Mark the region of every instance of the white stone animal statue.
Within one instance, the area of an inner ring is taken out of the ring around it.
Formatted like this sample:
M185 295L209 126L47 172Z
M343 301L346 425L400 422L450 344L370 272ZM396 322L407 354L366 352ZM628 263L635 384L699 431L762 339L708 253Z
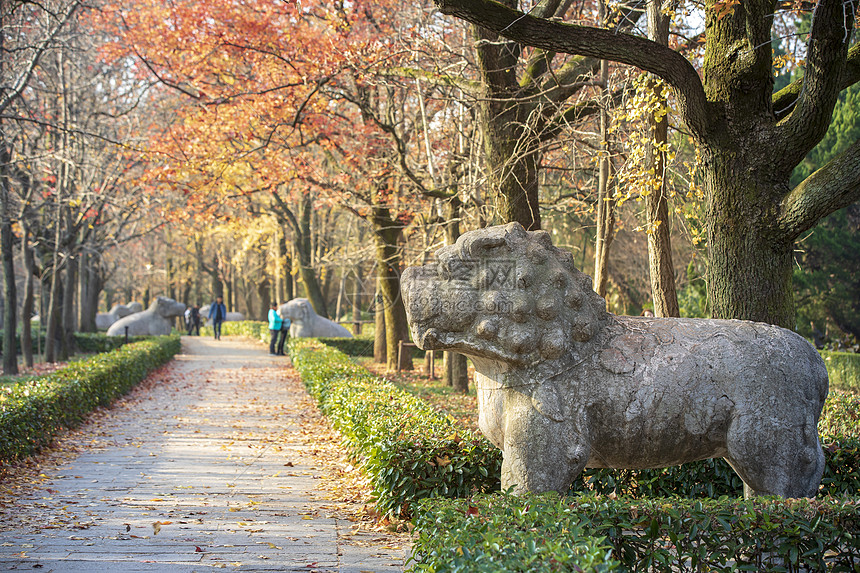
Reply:
M121 304L116 304L106 313L97 313L96 318L96 328L99 330L106 330L119 319L130 315L142 311L142 305L138 302L132 302L127 305Z
M280 306L278 310L279 315L290 320L290 337L335 337L352 338L352 334L347 329L331 320L317 315L310 302L307 298L295 298Z
M124 317L116 322L108 329L107 334L113 336L125 336L127 326L129 336L148 335L166 335L170 334L174 323L173 318L182 315L185 309L185 305L170 298L158 295L153 301L147 310Z
M817 422L828 391L828 375L819 353L797 333L771 325L739 320L681 319L618 316L606 312L605 301L592 290L591 279L573 267L572 255L553 246L546 231L527 232L517 222L466 233L455 244L438 250L433 264L405 269L401 287L413 338L421 348L452 350L470 356L475 366L481 431L503 452L502 489L513 487L516 492L566 491L583 468L658 468L723 456L745 482L745 494L814 497L819 487L825 463L817 432Z
M245 319L244 314L239 312L232 311L228 311L226 314L225 321L244 321ZM199 312L201 319L202 323L208 323L208 318L209 310L211 305L207 304L200 308Z

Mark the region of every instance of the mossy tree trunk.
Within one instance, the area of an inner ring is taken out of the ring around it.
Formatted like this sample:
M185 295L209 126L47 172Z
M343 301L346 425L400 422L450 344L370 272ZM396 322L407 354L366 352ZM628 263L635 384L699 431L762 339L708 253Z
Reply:
M377 302L377 312L379 312L379 303L383 308L385 322L387 366L389 370L397 370L398 353L400 341L409 341L406 313L400 291L400 275L401 257L397 242L403 227L401 223L393 219L387 207L376 205L372 207L371 222L376 242L377 268L377 276L379 283L379 293L381 300ZM413 369L411 352L404 352L400 367L406 369Z
M7 375L14 375L18 373L17 352L16 348L17 306L16 280L14 265L14 252L12 204L9 176L11 156L4 137L0 141L0 250L2 250L2 262L4 279L3 340L3 373Z
M489 0L435 0L443 13L453 14L516 41L548 51L603 58L632 65L657 75L673 87L680 117L702 151L706 198L709 259L708 288L710 306L715 317L757 320L793 328L795 323L791 283L792 248L795 240L821 218L860 199L860 141L856 143L793 189L789 185L790 173L825 134L840 90L860 81L860 44L848 50L854 23L853 11L841 0L818 0L808 38L805 76L779 92L773 93L771 38L776 2L769 0L741 1L730 13L720 15L722 5L713 0L705 1L706 39L703 80L687 58L658 42L615 31L575 25L529 15Z

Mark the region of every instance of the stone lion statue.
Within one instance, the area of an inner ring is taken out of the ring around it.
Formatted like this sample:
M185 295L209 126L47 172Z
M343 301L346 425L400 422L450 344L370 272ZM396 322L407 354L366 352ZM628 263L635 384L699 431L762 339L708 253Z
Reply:
M132 302L127 305L121 304L115 304L108 313L97 313L96 318L96 328L99 330L106 330L114 323L120 319L143 310L142 305L138 302Z
M173 325L172 318L182 315L185 309L185 305L170 298L162 296L157 296L145 311L132 314L118 320L107 329L107 334L113 336L124 336L126 327L130 336L147 335L170 335Z
M347 329L331 320L317 315L310 302L307 298L295 298L280 306L278 312L281 317L290 320L290 337L341 337L352 338L352 334Z
M605 311L605 301L592 290L591 278L574 268L572 255L553 246L546 231L527 232L517 222L466 233L455 244L438 250L435 263L406 269L402 277L402 291L412 335L421 348L453 350L470 356L475 365L480 429L503 453L502 487L522 491L565 491L584 468L660 468L708 458L724 457L744 481L746 494L768 494L788 497L815 496L825 466L816 424L828 391L828 375L819 353L798 334L775 326L739 320L679 319L616 316Z

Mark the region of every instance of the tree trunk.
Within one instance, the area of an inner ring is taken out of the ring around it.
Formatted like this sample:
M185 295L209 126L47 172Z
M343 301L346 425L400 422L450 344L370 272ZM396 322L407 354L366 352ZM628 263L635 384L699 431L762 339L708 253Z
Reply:
M376 282L376 287L374 295L374 305L373 305L375 324L374 341L374 362L379 364L386 363L388 354L387 349L385 318L383 299L381 293L381 280L377 273Z
M357 322L361 320L360 302L361 294L361 283L359 279L361 270L360 265L356 265L356 268L353 283L354 292L352 296L352 310L353 330L353 334L357 336L357 335L361 334L361 322Z
M795 310L792 285L792 265L793 241L781 236L768 221L777 221L778 202L772 200L777 191L772 182L754 180L755 175L742 173L740 166L748 161L721 161L730 153L725 151L706 162L705 185L710 199L707 212L708 250L708 297L712 315L716 318L738 318L775 324L792 330L795 326Z
M444 368L444 382L459 392L468 393L468 382L467 357L457 352L445 351L443 356ZM459 197L455 196L450 199L448 206L447 221L445 226L446 234L446 244L450 245L454 244L460 235L461 202Z
M596 210L596 227L593 290L605 298L608 279L608 260L609 250L614 236L615 214L615 201L610 190L609 182L611 174L610 146L608 140L608 126L609 120L607 106L609 101L608 80L608 62L604 60L601 64L602 98L604 102L599 114L601 141L601 153L599 159L598 184L598 192Z
M84 279L82 283L85 287L80 295L81 301L81 312L80 331L85 332L96 332L95 319L98 309L98 302L102 288L102 278L98 266L98 260L91 256L82 257L82 266L78 271Z
M392 219L388 208L375 205L372 209L372 224L376 240L377 268L381 298L385 320L387 366L389 370L396 370L400 341L409 341L405 308L400 293L400 256L397 241L403 227ZM405 353L400 365L401 369L413 369L411 353Z
M73 335L75 331L76 318L74 310L74 303L76 291L78 266L78 258L76 255L69 257L66 267L66 280L64 281L65 289L63 293L61 344L61 360L67 360L76 350Z
M484 126L485 134L484 139L491 186L496 196L496 208L503 223L516 221L520 223L528 230L537 230L541 228L541 218L538 201L540 160L539 147L540 143L536 135L528 133L522 122L505 114L487 117L485 114Z
M8 174L11 155L3 139L0 143L0 212L0 249L2 253L4 284L3 341L3 372L7 375L14 375L18 373L16 336L17 324L17 304L16 281L14 267L14 242L12 230L12 216L11 193Z
M58 269L59 263L58 258L55 253L54 267L51 272L48 307L42 320L46 320L45 349L45 361L51 363L56 362L58 354L57 344L60 339L58 330L61 326L59 309L61 304L61 269Z
M272 301L272 293L271 282L268 276L264 275L263 279L256 283L257 292L259 300L259 306L258 308L259 312L258 316L262 318L267 316L269 308L270 309ZM280 301L276 301L277 305Z
M287 302L295 297L293 286L292 269L292 259L288 247L285 233L281 232L278 241L278 250L282 273L280 276L281 284L278 295L278 302Z
M21 246L25 272L21 319L21 341L22 353L26 367L33 368L33 362L31 318L34 313L34 284L35 264L33 251L30 245L30 234L29 227L25 220L25 216L22 216L21 226L22 230Z
M668 113L664 114L660 111L649 114L650 147L646 150L646 165L653 178L653 184L645 195L645 205L648 243L649 271L654 315L660 317L680 317L675 284L674 269L671 250L670 225L665 173L666 169L666 147L668 143ZM670 18L662 13L661 4L656 0L649 0L647 9L649 39L668 47ZM662 92L663 84L655 79L649 82L653 100L659 102L659 106L668 108L668 101Z
M541 220L538 202L538 178L540 166L540 138L533 132L528 117L534 108L518 98L520 87L517 75L517 66L521 48L516 44L504 41L496 34L480 27L475 27L474 32L477 42L477 58L485 94L478 107L482 117L483 139L491 189L494 195L499 216L503 222L520 222L528 231L541 229Z
M312 201L306 197L301 201L300 226L300 235L295 243L299 255L300 273L308 298L317 314L328 319L327 306L322 291L318 277L313 265L313 255L311 233Z

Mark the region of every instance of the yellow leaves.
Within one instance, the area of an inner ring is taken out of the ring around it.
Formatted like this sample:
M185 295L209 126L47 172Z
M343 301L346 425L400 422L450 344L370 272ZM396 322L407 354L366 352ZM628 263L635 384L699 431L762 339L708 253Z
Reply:
M713 4L713 9L715 12L718 21L733 13L736 7L740 4L740 0L719 0Z

